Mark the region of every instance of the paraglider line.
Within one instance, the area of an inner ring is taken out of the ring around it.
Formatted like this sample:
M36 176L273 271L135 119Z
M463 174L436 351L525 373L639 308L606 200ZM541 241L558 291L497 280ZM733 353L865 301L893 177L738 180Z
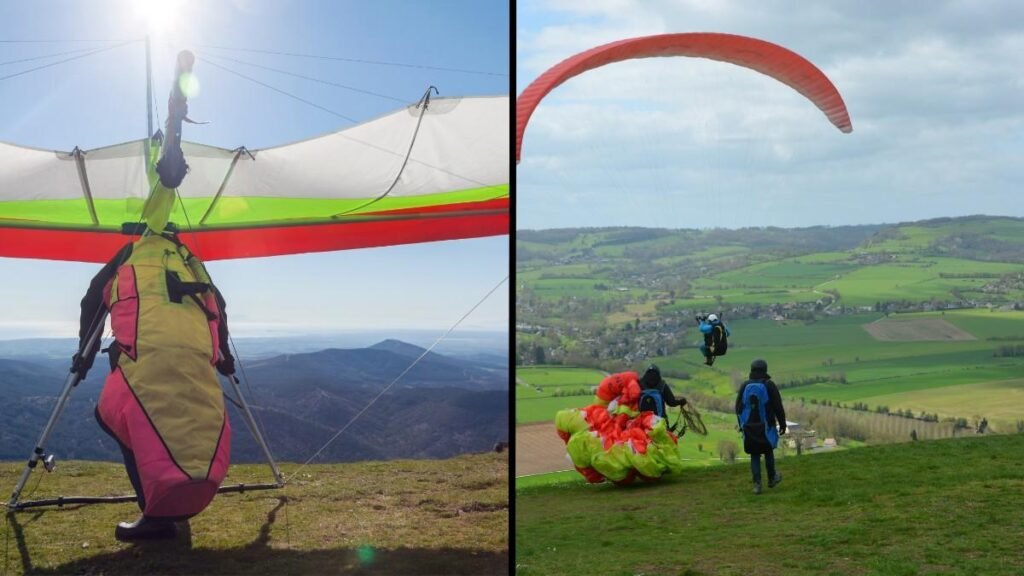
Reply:
M0 81L6 80L12 78L50 67L89 56L102 52L114 49L132 43L140 41L138 40L132 40L121 43L93 50L86 53L43 65L5 76L0 77Z
M400 374L374 397L367 405L354 416L314 454L285 479L285 485L319 455L395 384L414 367L456 328L493 294L503 284L509 279L507 275L499 282L443 334L438 338Z
M244 48L236 48L223 46L209 45L204 45L201 47L234 51L248 52L286 56L341 61L366 64L412 68L461 73L505 77L509 74L484 71L430 66L424 65L389 62L360 59L294 53Z
M245 65L251 66L286 75L352 91L398 102L404 105L410 104L407 100L354 87L300 74L290 72L275 68L216 54L211 54L203 52L198 52L206 57L220 58Z

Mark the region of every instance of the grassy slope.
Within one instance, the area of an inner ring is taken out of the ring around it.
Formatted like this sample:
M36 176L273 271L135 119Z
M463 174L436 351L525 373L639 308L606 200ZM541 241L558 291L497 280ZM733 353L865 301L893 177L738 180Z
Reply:
M375 462L308 466L283 490L221 495L204 512L190 521L190 535L180 535L177 541L134 545L119 544L112 536L117 521L136 519L139 509L132 503L29 510L6 517L4 574L339 574L482 574L507 573L509 512L508 453L464 456L448 460ZM122 466L110 463L61 462L56 473L45 477L31 498L65 495L98 495L131 493ZM266 481L270 474L265 466L242 465L233 467L227 483ZM13 488L22 464L0 464L0 483ZM298 465L284 464L281 469L287 478ZM37 478L32 478L24 495L31 493Z
M1024 574L1024 463L1019 456L1024 450L1024 434L893 445L779 460L779 468L786 478L782 485L758 497L751 494L747 464L692 470L660 484L623 487L568 484L517 489L515 539L517 574L733 574L747 576L761 574L990 574Z

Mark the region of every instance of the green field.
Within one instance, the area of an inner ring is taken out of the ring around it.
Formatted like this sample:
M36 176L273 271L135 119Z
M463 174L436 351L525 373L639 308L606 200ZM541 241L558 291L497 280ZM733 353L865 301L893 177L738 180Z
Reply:
M1024 371L1024 357L993 357L993 351L1001 345L1020 341L1006 339L1024 335L1024 312L963 311L899 315L899 321L939 317L975 336L974 341L937 341L885 342L875 340L861 325L882 318L876 314L831 317L811 324L790 322L785 324L764 320L745 320L729 324L733 334L728 355L718 359L712 369L695 364L701 358L695 348L671 356L653 360L664 368L690 371L694 377L684 385L717 395L733 394L732 377L745 377L751 360L762 357L769 362L769 371L777 383L810 376L844 375L847 383L825 383L789 388L782 391L784 398L803 398L850 403L860 401L919 412L925 411L966 418L977 415L1009 422L1024 418L1024 402L1008 402L1001 406L997 399L965 402L966 394L955 391L963 385L975 386L978 391L990 392L999 388L985 385L1019 378ZM941 397L950 401L932 401L924 391L942 389ZM995 409L991 415L982 410L987 406ZM954 405L963 401L960 410Z
M542 367L517 367L515 372L516 386L516 424L522 424L541 421L553 421L554 415L558 410L574 407L583 407L593 403L594 396L590 393L584 396L553 396L558 390L577 390L581 388L590 390L598 385L605 376L602 372L593 369L556 367L546 366Z
M812 302L824 297L823 290L838 290L841 296L841 304L847 306L870 306L879 301L892 300L922 301L931 299L948 300L954 298L953 291L958 290L975 297L982 296L981 287L993 280L989 276L1024 271L1024 266L1017 264L985 262L951 258L907 256L888 263L864 265L849 259L849 255L822 253L759 263L739 269L698 279L693 282L688 296L675 302L672 309L707 307L714 296L720 296L726 303L735 305L798 302ZM951 274L964 276L979 275L973 278L942 277ZM1007 297L1018 296L1015 291Z
M691 380L671 382L674 390L695 390L727 398L735 393L734 379L746 377L751 359L766 358L770 372L777 383L815 376L844 375L847 383L829 382L782 389L783 397L847 403L859 402L952 417L983 416L1005 428L1024 417L1024 402L1008 401L1004 394L988 394L1005 388L1005 382L1020 378L1024 370L1024 357L993 357L993 351L1001 345L1024 342L1024 312L956 311L899 315L890 320L906 321L918 318L940 318L974 335L978 340L889 342L875 340L862 326L882 318L878 313L829 317L812 324L793 322L782 323L766 320L744 320L731 323L730 353L718 359L712 369L702 365L693 330L694 347L668 357L651 359L664 369L690 372ZM574 368L517 368L516 377L532 385L516 387L516 421L522 423L551 420L557 410L592 404L592 396L553 397L556 390L588 388L598 385L603 377L599 371ZM981 399L970 395L970 389L984 394Z
M957 416L970 417L976 415L984 415L999 432L1014 432L1016 421L1022 417L1021 407L1024 406L1024 379L989 381L948 386L936 389L915 390L867 397L862 400L871 405L882 405L907 407L911 406L924 411L937 413L941 416Z
M937 574L1018 575L1024 573L1024 480L1024 434L908 443L777 460L785 481L758 497L750 493L750 475L747 463L692 470L651 485L583 485L571 480L554 484L535 483L517 487L515 501L515 557L517 575L638 574L734 575L769 574L806 575L900 575Z
M525 236L537 241L517 242L545 264L523 272L522 281L553 306L532 305L540 325L564 328L563 341L550 344L576 360L606 354L602 348L625 332L609 330L632 318L670 320L673 351L680 338L689 346L670 355L634 362L634 370L654 361L664 369L689 372L690 379L672 385L721 397L731 396L754 358L766 358L776 383L801 385L784 388L783 397L846 404L858 403L960 418L985 417L1002 429L1015 428L1016 420L1024 420L1024 404L1016 396L1024 367L1024 356L995 356L998 348L1024 345L1024 311L1009 311L1024 302L1024 218L977 216L878 227L720 230L662 230L618 228L533 232ZM717 360L713 368L704 367L696 349L702 338L691 324L681 335L678 326L689 324L678 313L721 311L733 332L728 355ZM588 404L589 397L559 397L517 390L517 422L544 421L560 408ZM882 301L905 308L910 303L964 303L987 307L885 316L869 310ZM737 316L759 314L762 320L731 320L730 307L748 307L734 312ZM630 288L625 292L595 289L596 284ZM824 301L833 298L825 291L838 291L839 299L824 310ZM616 342L613 354L624 356L626 347ZM780 321L763 319L780 313ZM763 307L778 304L768 315ZM634 296L648 297L642 305Z
M880 300L908 300L951 299L953 289L980 289L991 278L942 278L940 274L1003 274L1024 270L1024 266L1016 264L993 263L944 258L929 258L918 261L876 265L852 271L828 286L839 291L844 305L851 306L871 305Z

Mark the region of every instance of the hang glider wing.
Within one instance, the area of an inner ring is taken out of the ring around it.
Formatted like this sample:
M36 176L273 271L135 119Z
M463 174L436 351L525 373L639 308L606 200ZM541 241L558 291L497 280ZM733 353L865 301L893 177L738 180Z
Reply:
M178 190L180 197L169 218L204 260L256 257L501 235L509 232L509 97L469 97L465 98L432 98L420 122L421 110L415 104L348 129L299 142L260 150L231 150L187 142L181 146L191 170ZM93 262L104 262L130 239L121 233L122 225L139 223L149 190L146 169L145 139L92 150L65 152L42 150L0 143L0 256Z

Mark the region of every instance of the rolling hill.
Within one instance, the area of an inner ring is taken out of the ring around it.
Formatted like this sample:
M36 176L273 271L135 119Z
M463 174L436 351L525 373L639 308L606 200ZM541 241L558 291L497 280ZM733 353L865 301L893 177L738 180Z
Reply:
M447 458L461 453L489 451L497 441L507 440L509 411L507 373L430 352L384 394L317 459L324 462L409 458ZM285 461L304 461L394 381L425 350L400 341L385 341L369 348L324 350L309 353L287 354L244 363L243 368L249 386L242 386L276 458ZM0 359L0 399L4 425L0 427L0 458L21 460L28 455L46 421L65 378L68 361L37 358L29 360ZM93 410L103 382L105 357L100 357L86 380L74 392L47 448L62 458L120 460L120 453L115 443L96 426ZM259 462L263 458L234 405L228 405L233 428L232 461Z

